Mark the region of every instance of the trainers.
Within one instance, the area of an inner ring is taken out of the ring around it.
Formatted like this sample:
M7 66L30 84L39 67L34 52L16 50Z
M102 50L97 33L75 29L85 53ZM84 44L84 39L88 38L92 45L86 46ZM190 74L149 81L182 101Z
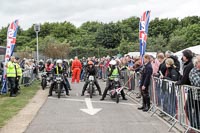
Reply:
M81 94L81 96L84 96L84 94Z
M101 98L100 101L103 101L104 99L105 98Z
M145 108L143 106L141 107L136 108L139 110L143 110Z
M49 94L48 97L53 95L51 94Z
M143 112L147 112L150 108L151 107L146 106L143 110Z
M123 98L122 100L129 100L127 98Z
M12 94L12 95L9 96L11 97L16 97L16 94Z

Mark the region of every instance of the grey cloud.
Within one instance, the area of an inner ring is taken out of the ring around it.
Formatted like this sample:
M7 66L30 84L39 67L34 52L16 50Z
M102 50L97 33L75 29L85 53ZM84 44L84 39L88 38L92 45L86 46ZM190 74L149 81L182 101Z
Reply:
M190 15L198 15L200 14L198 5L200 5L199 0L189 0L191 1L185 0L158 0L160 1L152 0L17 0L19 1L13 0L5 0L1 1L0 8L0 27L5 26L11 21L17 18L21 19L20 20L20 24L25 30L29 27L34 23L38 23L64 21L64 20L69 21L73 23L77 26L80 26L83 22L88 21L100 21L105 22L116 21L127 18L133 16L141 16L145 10L151 10L151 18L160 17L182 17Z

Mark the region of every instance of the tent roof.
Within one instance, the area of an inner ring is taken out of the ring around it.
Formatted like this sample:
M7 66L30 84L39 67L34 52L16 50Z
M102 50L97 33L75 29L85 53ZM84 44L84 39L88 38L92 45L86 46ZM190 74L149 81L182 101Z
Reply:
M198 54L200 55L200 45L196 45L198 46L192 46L194 47L185 48L191 50L193 53ZM182 50L177 52L176 51L175 55L180 56L182 56L182 53L185 49Z

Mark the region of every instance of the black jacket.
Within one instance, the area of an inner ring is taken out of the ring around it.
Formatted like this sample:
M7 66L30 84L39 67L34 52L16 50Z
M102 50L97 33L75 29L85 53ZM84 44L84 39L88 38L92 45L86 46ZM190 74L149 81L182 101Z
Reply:
M86 68L86 75L89 76L91 75L96 76L97 73L94 65L90 68L88 65Z
M153 72L152 66L150 62L145 65L144 66L144 67L141 78L141 82L140 87L145 86L145 88L148 88L149 84L150 84L151 76Z
M169 67L171 68L167 68L166 72L167 70L167 74L168 75L164 76L164 79L172 80L173 81L178 81L179 80L179 76L180 76L178 71L173 67Z
M194 66L192 62L192 59L190 60L184 64L183 69L183 75L181 79L182 80L180 80L175 84L180 85L191 85L189 78L189 74L191 70Z
M171 55L169 58L173 59L174 63L175 67L176 65L175 69L178 71L180 71L180 63L178 59L178 57Z
M164 60L163 63L161 63L159 67L158 74L160 75L159 71L161 71L161 72L164 76L166 71L167 70L166 65Z

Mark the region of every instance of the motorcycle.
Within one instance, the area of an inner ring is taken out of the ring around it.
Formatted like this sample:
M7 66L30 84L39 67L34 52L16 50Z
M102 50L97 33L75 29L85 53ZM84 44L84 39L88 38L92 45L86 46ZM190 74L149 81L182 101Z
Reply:
M53 79L53 74L51 72L47 72L47 81L50 83Z
M113 81L111 83L111 89L109 90L109 94L111 98L111 99L115 99L117 104L118 102L119 104L119 99L121 95L121 92L123 88L119 86L121 85L120 84L119 77L115 77Z
M55 87L54 89L57 94L58 92L58 98L60 98L61 94L62 92L63 94L63 89L62 91L63 87L63 83L62 85L63 80L63 76L60 74L56 75L56 76L54 80L55 84L54 88Z
M90 95L90 98L92 98L92 95L96 92L94 84L94 76L90 75L88 79L89 80L89 84L87 90L87 91Z
M41 84L43 91L47 85L47 73L45 72L43 72L41 76L42 78Z

